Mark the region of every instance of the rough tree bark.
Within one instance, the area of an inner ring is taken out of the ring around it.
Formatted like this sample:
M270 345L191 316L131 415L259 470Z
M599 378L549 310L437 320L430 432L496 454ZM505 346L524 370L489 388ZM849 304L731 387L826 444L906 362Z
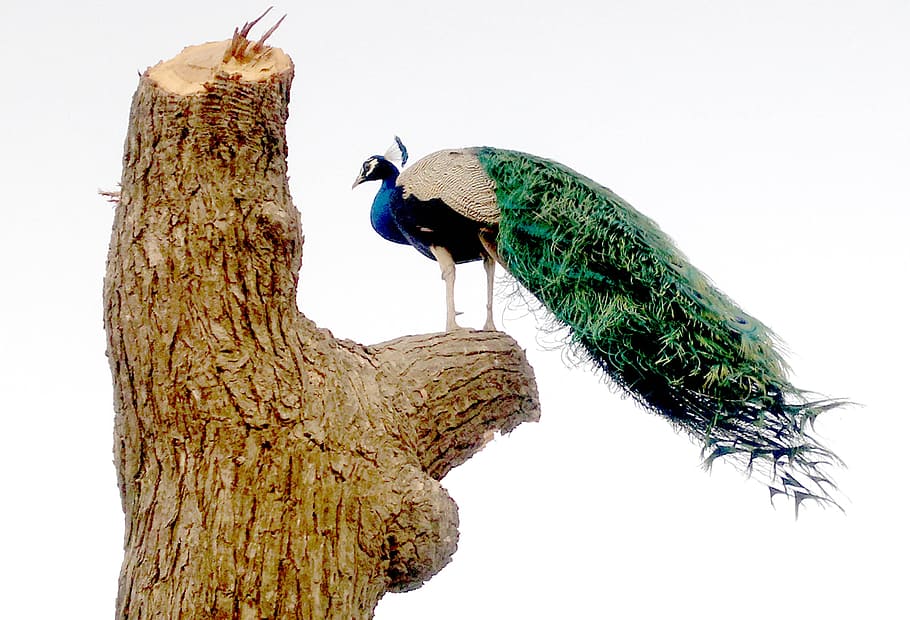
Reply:
M502 333L468 331L407 337L370 347L337 339L300 314L295 304L303 238L287 184L285 124L294 65L280 49L251 45L228 41L195 46L143 73L133 100L104 290L108 354L114 382L115 458L126 521L125 550L116 609L119 618L369 618L383 593L416 588L447 564L456 546L457 508L437 480L481 448L495 430L507 431L539 414L534 376L518 344Z

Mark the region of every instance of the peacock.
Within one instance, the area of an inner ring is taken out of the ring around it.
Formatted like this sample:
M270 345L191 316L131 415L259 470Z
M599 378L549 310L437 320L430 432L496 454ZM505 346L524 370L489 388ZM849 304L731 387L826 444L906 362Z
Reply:
M369 180L382 182L370 208L373 229L388 241L411 246L439 263L446 289L446 330L458 329L454 300L455 264L482 260L487 276L486 329L493 329L493 283L497 262L541 304L558 324L568 328L567 344L649 411L658 414L702 444L705 467L724 456L749 474L759 473L769 486L772 500L778 493L795 499L796 512L805 499L835 505L836 486L824 470L842 461L808 432L820 413L844 404L844 400L815 398L791 384L777 337L769 328L740 308L687 260L655 223L609 189L555 161L520 152L489 147L448 149L435 152L406 167L407 150L399 137L385 154L366 159L352 187Z

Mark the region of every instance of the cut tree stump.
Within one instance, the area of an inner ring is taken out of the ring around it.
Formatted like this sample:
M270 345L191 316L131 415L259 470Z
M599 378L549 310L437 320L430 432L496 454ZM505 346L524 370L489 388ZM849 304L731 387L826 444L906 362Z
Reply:
M105 316L115 407L115 460L126 523L125 550L116 608L119 618L369 618L383 593L416 588L447 564L457 545L457 509L437 480L484 446L495 431L507 431L540 415L534 375L517 343L503 333L469 331L406 337L369 347L338 339L300 314L295 303L303 239L288 187L285 127L294 64L281 50L245 40L249 27L231 40L192 47L144 72L133 100L104 288Z

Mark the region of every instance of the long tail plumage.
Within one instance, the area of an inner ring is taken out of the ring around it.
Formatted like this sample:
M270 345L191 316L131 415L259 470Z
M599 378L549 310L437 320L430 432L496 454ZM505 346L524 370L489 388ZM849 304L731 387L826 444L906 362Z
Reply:
M773 332L726 297L676 249L671 240L650 220L606 188L558 163L521 153L483 147L477 152L481 163L495 184L500 213L498 251L509 272L570 330L573 343L592 362L641 403L703 443L706 465L723 456L738 460L746 471L764 474L773 495L781 493L794 498L797 510L804 499L833 503L834 485L823 469L840 460L807 432L818 414L842 403L837 400L812 400L788 381L786 364L779 353Z

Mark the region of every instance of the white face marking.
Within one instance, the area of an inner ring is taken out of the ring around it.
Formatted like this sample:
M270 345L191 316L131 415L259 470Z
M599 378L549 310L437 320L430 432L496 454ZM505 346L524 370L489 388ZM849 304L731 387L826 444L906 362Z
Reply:
M359 174L353 183L352 188L368 180L372 180L369 178L378 165L378 161L374 156L363 163Z

